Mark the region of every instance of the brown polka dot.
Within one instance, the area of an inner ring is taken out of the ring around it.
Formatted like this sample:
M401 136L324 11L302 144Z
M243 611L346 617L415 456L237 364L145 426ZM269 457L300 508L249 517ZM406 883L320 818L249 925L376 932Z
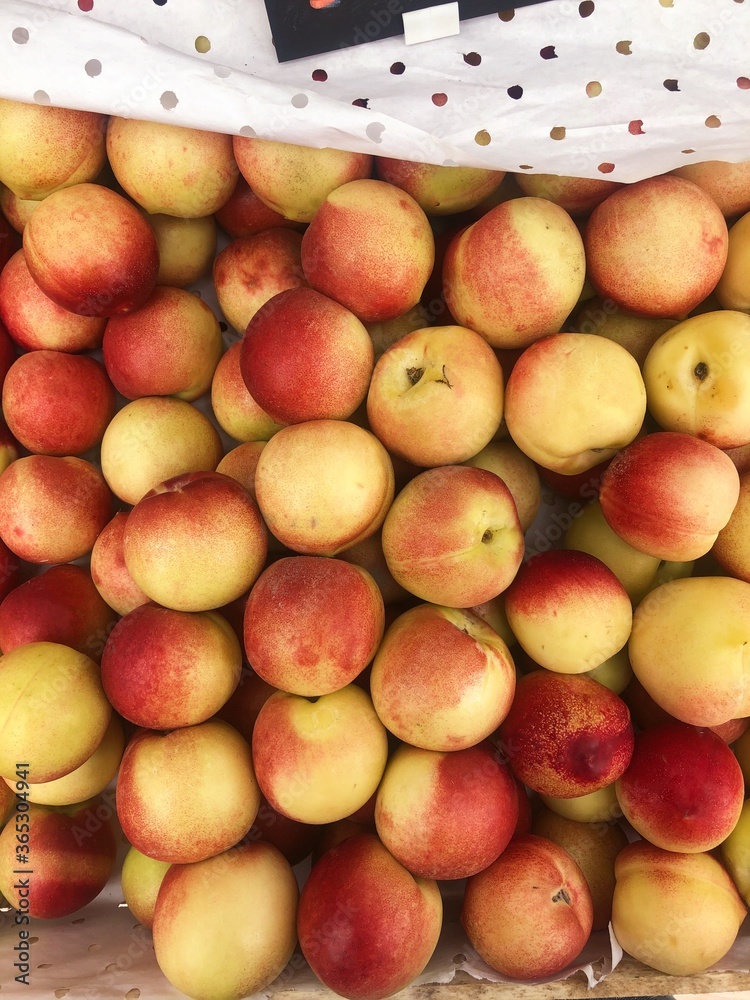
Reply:
M602 86L600 82L596 81L590 81L586 86L586 93L589 98L594 98L599 96L602 92Z
M317 69L312 72L311 77L316 82L326 82L328 78L328 75L326 71L322 69Z
M170 91L164 91L160 98L160 103L165 110L173 110L179 102L174 92Z
M721 122L719 118L714 115L710 115L705 121L706 127L713 128L717 128L721 126Z
M599 172L604 173L611 173L615 168L615 164L608 162L602 162L598 167Z
M640 135L644 134L643 125L643 120L633 120L629 123L628 130L631 135Z
M515 100L519 100L523 95L523 89L520 85L516 85L508 88L507 92L508 96Z
M591 0L583 0L579 5L579 14L583 19L588 17L595 11L595 3Z
M660 5L665 8L669 8L673 7L674 0L659 0Z
M359 98L361 99L356 99L352 101L352 105L363 108L368 108L368 103L369 99L363 99Z
M622 40L616 43L616 51L620 54L627 55L632 54L631 50L632 40Z
M405 65L401 62L394 62L390 67L390 73L394 75L402 75L405 70Z
M482 129L476 133L474 139L475 143L481 146L486 146L490 144L491 140L491 136L486 130Z
M519 169L524 170L532 170L534 166L525 164L521 164L520 166L519 164Z
M12 39L16 44L26 44L29 39L29 33L27 29L22 27L13 28Z
M84 68L87 75L92 78L100 75L102 70L102 63L97 59L90 59L85 64Z
M444 107L448 100L447 94L443 93L436 93L432 95L432 102L435 106L440 107Z
M205 35L201 35L196 37L194 45L197 52L201 54L204 54L210 51L211 47L210 40Z
M544 46L540 51L540 55L543 59L547 60L557 58L557 56L554 45Z
M671 92L678 92L679 90L678 79L665 79L663 83L664 88Z
M746 77L739 77L736 82L739 89L746 90L750 90L750 78Z
M710 42L710 37L708 33L704 32L701 32L695 36L693 43L694 48L700 50L707 48Z
M473 66L477 66L481 64L482 58L480 54L475 52L471 52L463 54L463 58L466 63Z
M50 105L51 101L49 96L46 91L42 90L38 90L33 94L33 99L36 104L43 105Z
M509 9L510 10L499 11L498 14L499 19L504 22L510 22L514 18L515 14L515 10Z
M680 150L684 154L691 154L696 153L694 149L689 148L687 149Z
M551 129L550 133L550 137L554 140L561 140L565 139L566 135L566 131L565 127L557 126Z

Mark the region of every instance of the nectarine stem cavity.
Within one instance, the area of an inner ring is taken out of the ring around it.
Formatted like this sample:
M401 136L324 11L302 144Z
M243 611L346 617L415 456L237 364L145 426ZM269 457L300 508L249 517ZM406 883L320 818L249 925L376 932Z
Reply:
M699 362L694 369L694 375L699 381L703 381L707 377L708 373L708 366L703 362Z

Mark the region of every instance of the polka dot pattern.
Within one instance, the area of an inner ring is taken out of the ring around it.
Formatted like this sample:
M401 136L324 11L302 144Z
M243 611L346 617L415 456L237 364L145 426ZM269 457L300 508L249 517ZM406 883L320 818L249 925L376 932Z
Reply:
M145 0L129 6L114 0L35 0L49 15L49 23L9 19L0 2L0 66L10 59L24 99L40 104L84 105L95 110L300 143L321 141L382 155L513 170L567 173L629 181L676 167L688 157L710 160L712 144L720 148L722 158L750 159L750 133L744 125L750 113L750 65L747 60L749 1L725 0L707 12L704 0L640 0L637 14L620 0L560 0L555 4L526 5L462 22L460 35L406 48L400 36L279 65L266 29L244 0L221 0L232 7L232 18L218 18L215 0ZM78 14L76 46L59 45L70 20L66 6ZM50 76L49 65L59 61L66 71Z

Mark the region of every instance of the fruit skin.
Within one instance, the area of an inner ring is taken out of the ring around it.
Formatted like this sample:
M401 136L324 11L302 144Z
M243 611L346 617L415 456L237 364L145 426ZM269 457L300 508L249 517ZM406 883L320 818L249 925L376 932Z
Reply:
M267 533L256 504L244 488L230 477L214 472L198 472L172 478L151 490L130 512L124 531L123 550L126 568L136 585L153 601L176 611L210 611L227 605L245 593L261 573L267 554Z
M729 218L750 211L750 166L748 162L733 163L715 160L708 160L697 163L689 164L671 171L672 174L689 180L701 187L717 204L725 217Z
M258 505L269 530L282 544L301 554L333 556L375 533L381 526L393 499L394 487L393 464L384 447L373 434L348 421L324 419L304 422L283 428L269 440L261 455L256 468L255 486Z
M367 694L359 687L351 685L312 701L280 691L269 696L259 711L252 737L253 758L258 779L263 794L276 811L298 822L323 825L345 818L365 804L375 791L382 777L387 757L387 736Z
M464 879L488 867L505 849L513 836L519 816L518 794L513 774L488 742L475 747L448 753L439 753L402 745L391 756L377 794L375 819L378 835L386 848L413 874L432 879Z
M536 341L526 349L513 367L506 389L505 418L509 434L525 454L546 469L567 475L585 472L612 457L635 438L641 428L646 411L646 390L636 361L622 346L595 334L559 333Z
M733 944L747 910L730 878L720 863L707 853L683 854L666 851L641 840L628 845L618 856L615 867L617 882L614 895L612 923L615 936L623 948L637 960L654 969L672 975L694 975L704 971L724 956Z
M578 674L596 668L625 646L632 627L632 608L627 593L610 569L593 556L573 550L551 550L536 555L523 565L505 594L505 607L510 627L522 647L540 666L563 673Z
M19 813L19 821L7 824L0 835L0 890L13 907L33 918L50 919L72 914L94 899L104 888L114 867L117 847L109 811L101 798L94 798L87 802L65 807L50 807L34 804L24 813ZM25 891L22 878L14 872L21 842L19 829L28 825L28 858L34 860L29 867L29 881ZM28 901L28 910L22 905Z
M107 317L82 316L63 308L43 292L30 273L24 252L21 248L10 259L0 273L0 316L15 344L26 350L54 350L72 353L96 349L101 345Z
M125 563L123 550L125 526L130 515L126 512L118 512L98 535L91 552L90 571L93 582L97 590L106 603L119 615L125 615L142 605L148 603L149 598L137 586L128 572Z
M329 989L350 1000L381 1000L398 992L422 972L436 947L442 923L442 903L437 883L414 876L394 859L371 833L351 837L326 853L314 867L302 890L297 922L301 950L314 972Z
M383 724L401 741L431 751L457 751L471 747L491 735L506 716L512 703L516 684L513 661L506 645L490 626L470 612L427 604L422 604L403 613L390 625L375 657L370 677L370 689L374 706Z
M375 655L383 635L385 615L383 601L375 581L366 570L334 558L298 556L279 559L266 569L253 586L244 612L244 638L246 655L258 675L271 685L291 693L310 697L328 694L345 686L362 672Z
M18 358L7 373L2 392L2 410L10 431L25 448L34 453L61 456L80 456L100 443L107 426L115 413L115 390L103 366L92 358L66 354L58 351L35 350Z
M676 319L661 317L643 317L628 312L609 299L604 300L596 296L583 303L571 321L571 328L577 332L587 334L595 334L612 340L626 349L642 367L650 348L660 336L677 323Z
M113 116L109 120L106 139L108 160L117 180L131 198L152 214L164 214L181 218L203 218L219 210L232 194L239 173L233 154L231 137L223 134L161 123Z
M4 136L0 154L0 180L19 198L40 201L58 189L95 179L105 162L104 133L106 116L95 113L0 99L0 130Z
M593 920L592 898L582 871L565 850L552 841L530 834L514 839L490 867L468 880L461 916L461 922L470 942L488 964L504 975L517 979L528 980L554 975L562 970L580 953L590 934Z
M735 827L721 845L721 858L737 889L747 905L750 899L750 799L744 802L740 817Z
M116 616L99 594L88 571L84 567L66 564L52 567L15 588L0 604L0 648L5 653L31 642L54 642L70 647L99 662L107 639L116 620Z
M351 312L333 300L309 288L292 288L274 295L250 318L242 344L240 356L240 368L243 380L252 397L276 423L289 424L318 419L348 419L366 397L373 367L373 345L365 327Z
M146 216L155 235L159 252L160 264L156 285L186 288L198 281L208 273L215 257L217 239L215 219L213 215L192 219L184 219L162 214Z
M716 300L724 309L750 312L750 293L748 293L748 276L750 272L750 212L746 212L730 229L726 265L715 289Z
M475 207L498 188L505 175L503 171L494 171L481 168L440 166L387 157L376 157L375 161L378 178L401 188L414 198L428 216L442 216L463 212Z
M356 179L369 177L372 169L372 157L366 154L347 152L330 148L319 149L268 140L235 136L233 140L234 154L242 175L255 194L271 209L287 219L297 222L310 222L327 196L338 187Z
M475 223L457 234L448 246L443 266L443 290L448 308L455 321L478 332L495 348L525 347L541 337L559 332L565 319L575 306L583 286L586 265L581 237L572 219L562 208L540 198L516 198L494 207Z
M168 862L162 862L148 857L131 846L124 858L121 873L121 887L124 900L133 915L140 924L150 930L153 926L154 912L159 890L164 877L171 866Z
M657 704L676 719L694 726L715 726L750 716L750 697L746 684L747 665L743 650L750 638L750 583L725 577L692 577L665 583L645 597L636 610L629 645L629 654L635 675Z
M146 396L132 401L119 410L106 429L101 446L101 463L104 476L113 493L127 504L135 505L150 491L169 479L190 473L213 472L223 456L223 447L220 436L206 415L184 400L163 396Z
M344 305L364 322L386 321L406 313L418 303L431 272L434 261L434 239L427 217L411 196L393 186L377 180L361 179L344 184L331 193L320 206L303 237L302 246L302 267L310 286Z
M621 183L599 179L572 177L538 173L530 174L518 173L514 175L518 186L524 195L550 200L574 217L587 215L608 196L621 187Z
M80 458L32 455L17 459L0 475L0 537L15 554L31 563L67 563L89 553L99 533L112 515L112 496L102 475L94 465Z
M125 751L119 771L116 795L117 814L126 837L140 852L157 860L180 864L202 861L229 849L247 834L257 814L260 802L260 792L255 778L250 747L241 735L223 720L213 719L197 725L161 733L140 728L131 739Z
M744 782L740 766L731 751L718 735L706 729L697 729L679 722L670 722L636 734L633 756L627 770L617 781L617 797L625 817L637 831L651 843L666 850L689 853L707 852L720 845L737 825L743 805Z
M611 917L613 896L616 882L614 872L615 861L619 853L628 843L628 837L617 824L586 823L564 818L542 805L537 810L533 820L532 833L555 842L570 854L583 873L592 896L593 910L592 931L606 930Z
M134 313L109 319L103 341L103 356L106 369L116 389L129 400L145 396L173 396L189 402L197 399L208 391L222 352L222 339L218 321L209 307L195 295L183 289L159 285L141 308Z
M541 503L541 488L539 475L533 462L517 446L513 441L509 440L492 441L483 449L468 459L463 464L493 472L501 478L511 492L516 506L521 528L524 533L530 528L539 510Z
M199 724L210 718L226 703L238 684L242 665L242 653L237 637L225 619L213 612L185 613L147 604L132 611L117 623L108 638L102 659L102 682L108 698L118 713L137 726L149 729L175 729Z
M679 177L664 175L627 185L615 192L593 211L586 228L585 239L588 274L597 292L628 311L648 316L678 318L687 314L709 295L720 279L727 257L728 235L725 221L717 204L694 183ZM643 269L644 254L648 254L650 266Z
M737 311L721 310L694 316L673 327L655 342L646 358L643 368L650 412L664 430L689 433L723 449L745 446L750 440L750 316Z
M374 369L367 394L367 413L369 425L390 452L416 465L429 467L459 463L470 459L489 443L499 428L503 413L503 372L492 350L478 334L460 326L440 326L415 330L404 335L381 355Z
M663 560L686 562L699 558L710 550L720 530L726 526L739 498L739 475L730 458L714 445L684 433L666 431L648 434L624 448L611 462L604 474L600 494L601 509L610 527L626 542L640 551Z
M220 308L229 324L241 334L245 332L249 322L264 304L283 291L307 286L301 264L301 234L286 228L266 229L252 236L234 240L217 255L213 265L213 282Z
M501 744L516 775L530 788L544 795L562 798L574 798L593 792L613 782L626 770L633 752L634 738L628 707L608 689L587 677L561 674L538 670L519 679L513 704L500 729Z
M272 228L287 228L303 230L304 224L285 219L282 215L270 208L252 191L244 177L241 174L229 199L214 215L217 222L232 239L247 237Z
M96 184L79 184L50 194L34 212L24 231L23 244L26 262L31 275L47 296L63 308L84 316L107 317L132 311L145 303L155 286L159 265L158 249L153 231L135 207L115 192Z
M294 875L284 857L270 844L255 842L241 845L204 861L187 865L173 865L164 877L157 899L153 923L154 948L160 969L175 988L199 1000L239 1000L266 988L283 970L293 953L296 942L295 920L299 893ZM224 912L226 919L202 925L207 909L214 912Z
M469 607L483 603L505 590L514 578L523 558L524 544L515 503L506 485L494 474L483 469L451 465L424 471L414 478L401 490L386 514L382 535L383 549L388 567L396 582L424 601L451 607Z
M282 426L271 419L252 397L243 380L240 365L240 357L243 345L239 342L232 345L222 356L215 371L211 387L211 404L214 415L221 428L234 439L241 442L268 441Z

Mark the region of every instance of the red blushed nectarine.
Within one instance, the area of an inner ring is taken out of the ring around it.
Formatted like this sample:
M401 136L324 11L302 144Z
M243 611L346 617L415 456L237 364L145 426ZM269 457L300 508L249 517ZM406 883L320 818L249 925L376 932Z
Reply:
M245 385L240 368L240 358L242 346L239 342L230 347L222 356L215 371L211 387L211 402L214 415L221 428L234 439L241 442L266 441L282 428L260 406L253 398Z
M502 974L518 979L534 979L558 974L577 957L588 939L593 924L593 907L591 895L583 873L567 852L556 843L534 835L526 835L513 840L497 860L484 871L472 877L467 883L461 920L470 942L486 962Z
M540 666L563 673L578 674L595 668L619 651L627 642L632 626L632 607L627 593L612 571L601 561L586 553L572 550L551 550L538 554L523 565L505 594L505 609L510 627L521 646Z
M73 353L100 347L106 322L106 317L81 316L63 308L46 295L31 276L23 250L18 250L0 272L0 318L4 322L13 341L24 350L55 350Z
M0 540L0 600L3 600L20 582L20 561L16 555L11 551L5 543Z
M102 659L102 684L112 706L125 718L143 728L164 730L190 726L206 721L224 705L237 686L242 666L242 653L236 636L224 618L214 613L185 613L147 604L134 610L120 620L110 634Z
M450 607L471 607L493 598L509 586L522 562L524 543L514 499L508 488L495 474L483 469L449 465L423 471L403 488L389 509L383 526L382 545L389 570L398 584L423 600Z
M125 527L129 514L125 512L118 512L98 535L91 552L90 569L92 579L100 595L117 614L124 615L141 605L147 603L149 599L132 580L125 564L123 551Z
M63 563L75 560L89 553L99 533L109 520L112 510L112 496L102 475L92 464L77 457L57 457L33 455L14 461L0 477L0 538L19 557L33 563Z
M320 839L323 828L318 825L300 823L285 816L274 809L265 798L262 797L258 812L246 839L250 841L261 840L271 844L278 849L293 867L308 857L316 847Z
M0 321L0 390L2 390L6 376L10 368L16 360L16 353L14 344L5 327ZM3 270L0 270L0 281L2 277ZM0 287L0 295L3 294ZM0 310L0 318L2 313Z
M241 733L248 743L252 742L253 730L259 713L263 705L277 689L267 683L251 670L244 668L241 674L239 683L236 689L229 699L216 715L224 719Z
M132 203L110 189L94 184L79 184L50 194L33 214L24 231L23 242L27 265L33 278L46 294L65 309L86 316L111 316L131 311L143 305L154 288L159 266L158 249L153 231Z
M173 478L151 490L130 512L124 534L123 550L126 566L133 580L150 599L166 607L181 611L207 611L226 605L246 592L261 572L267 553L267 534L256 504L237 482L219 473L199 472Z
M434 239L427 217L414 199L398 188L379 180L361 179L346 183L329 194L316 213L302 240L302 264L305 276L312 287L344 305L364 322L385 321L404 314L419 302L434 262Z
M265 570L253 586L245 608L244 633L246 654L256 673L272 686L294 694L312 696L327 694L347 685L367 666L378 648L384 629L384 605L376 583L366 570L340 560L309 556L281 558Z
M539 173L528 174L524 173L516 173L515 179L523 194L548 200L562 208L572 216L586 216L607 197L622 186L621 183L595 178L582 178Z
M228 323L242 335L245 331L249 322L266 302L284 291L306 286L301 263L301 237L299 233L285 229L270 229L252 236L235 240L219 253L213 265L213 282L220 308Z
M617 782L617 797L625 817L638 832L654 845L671 851L693 853L710 851L724 841L738 821L744 801L744 782L740 766L731 750L718 735L706 729L698 729L679 722L670 722L637 734L631 763Z
M299 230L304 229L304 224L289 220L265 204L250 187L244 177L240 176L230 197L213 216L224 231L233 239L248 237L272 228L289 228Z
M387 157L375 157L377 176L382 180L401 188L414 198L427 215L447 215L459 213L475 207L498 188L504 177L504 172L480 168L443 166Z
M519 679L513 704L500 729L501 744L516 775L531 789L545 795L562 798L572 798L588 794L614 782L627 768L633 752L634 738L629 711L623 701L608 689L587 677L538 670Z
M107 116L95 113L0 98L0 130L5 137L0 155L0 183L4 184L20 198L40 201L60 188L93 180L99 173L105 161L104 135Z
M104 888L114 867L117 845L109 812L101 799L94 798L85 803L66 807L49 807L32 804L24 815L28 828L29 879L23 880L15 873L20 844L15 823L6 825L0 836L0 891L16 909L26 911L31 918L57 918L73 913L94 899ZM27 882L28 889L24 890L23 881Z
M159 860L182 864L201 861L229 849L246 835L255 819L260 803L260 792L255 778L250 747L239 733L222 720L213 719L201 724L173 730L167 733L139 729L126 748L119 771L116 796L117 814L126 837L142 853Z
M297 923L300 947L315 974L330 989L349 1000L381 1000L398 992L422 972L436 947L442 924L442 901L437 883L412 875L391 855L373 834L364 834L349 838L325 854L312 870L301 892Z
M239 846L202 862L185 865L173 865L164 876L156 902L153 921L154 948L158 965L173 986L184 994L209 1000L239 1000L265 989L282 971L292 956L296 942L295 918L299 893L294 873L279 851L270 844L255 842ZM205 921L206 913L222 914L222 919Z
M115 411L115 390L101 364L92 358L72 355L58 351L35 350L18 358L9 371L2 390L2 409L10 431L25 448L34 453L60 456L81 455L98 445Z
M586 228L585 241L589 278L599 294L631 312L660 317L679 317L688 313L708 295L719 281L727 256L728 237L726 223L716 203L698 185L682 178L664 175L627 185L612 194L593 211ZM644 256L648 256L649 266L643 267Z
M232 151L232 137L224 134L157 122L111 116L107 127L106 144L109 163L117 180L130 197L149 212L184 218L203 218L218 210L231 195L239 173Z
M292 288L273 296L252 317L247 325L240 355L240 368L244 382L254 400L278 423L288 424L317 419L345 419L351 416L367 395L373 368L373 345L367 330L356 316L337 302L309 288Z
M145 396L173 395L187 401L195 400L208 391L222 352L222 340L218 321L209 307L197 296L180 288L158 286L141 309L125 316L113 317L108 321L103 340L103 358L106 369L116 389L129 400Z
M728 521L738 500L740 487L739 476L730 458L714 445L687 434L675 432L656 432L636 440L615 457L604 474L600 495L602 511L607 522L620 537L634 548L663 560L691 561L707 553Z
M473 746L492 734L508 713L515 689L515 672L513 662L506 645L490 626L470 612L422 603L400 615L390 626L376 655L370 678L370 689L376 711L388 730L404 742L427 750L456 751Z
M0 648L4 654L29 642L48 641L68 646L98 661L117 616L99 594L88 571L83 567L75 565L58 565L18 586L0 603Z
M485 744L449 753L439 753L401 745L391 757L378 790L375 818L378 835L386 848L413 874L440 880L466 878L485 869L501 854L513 836L519 813L516 779L493 746Z

